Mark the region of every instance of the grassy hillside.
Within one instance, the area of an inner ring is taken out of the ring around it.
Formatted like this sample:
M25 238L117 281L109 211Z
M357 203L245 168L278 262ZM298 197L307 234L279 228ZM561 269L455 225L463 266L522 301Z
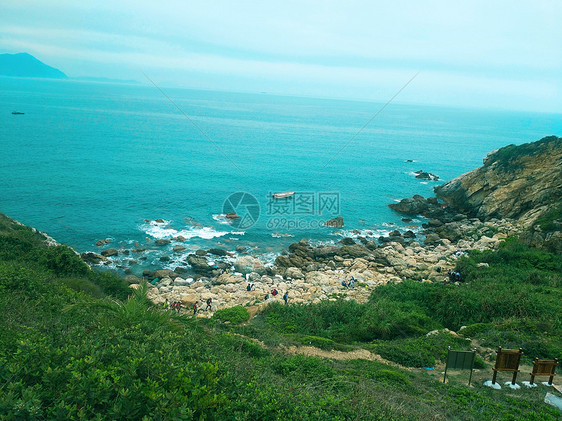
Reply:
M417 367L439 364L447 345L468 349L472 344L465 338L444 333L426 336L429 330L466 325L471 337L494 346L522 346L529 356L560 356L560 320L553 315L560 312L560 259L510 243L499 253L474 254L458 263L468 282L462 285L435 285L409 282L377 289L368 304L338 301L302 306L273 306L249 322L237 323L245 319L243 309L226 312L211 320L197 320L155 307L146 300L143 288L133 292L115 275L93 272L67 247L46 248L37 234L2 217L0 225L0 419L92 419L305 420L417 420L421 419L464 420L558 420L561 413L543 403L545 388L497 391L482 387L480 381L467 388L465 374L452 375L447 385L440 382L440 374ZM340 356L332 359L301 355L294 345L314 345L314 350ZM494 299L490 291L503 291L508 285L518 304L504 305L505 295ZM490 374L489 364L480 359L481 377ZM389 361L378 358L364 359L375 352ZM482 261L490 265L486 268L477 268Z

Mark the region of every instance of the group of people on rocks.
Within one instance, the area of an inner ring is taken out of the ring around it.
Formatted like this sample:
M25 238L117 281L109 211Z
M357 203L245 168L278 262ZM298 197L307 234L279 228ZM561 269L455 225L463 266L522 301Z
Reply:
M345 279L341 281L341 285L345 288L349 289L350 288L354 288L355 283L357 282L355 278L352 275L351 278L347 283Z
M212 312L212 299L210 296L206 301L206 306L205 310L207 311L211 310ZM198 312L198 308L197 301L195 301L193 305L193 315L197 315L195 314Z
M278 295L279 293L279 291L275 288L271 291L271 295L274 297ZM288 304L288 292L285 292L283 296L283 301L284 299L285 304ZM265 296L265 300L268 301L270 296L268 292Z
M173 311L177 311L179 313L183 305L181 302L182 301L175 301L171 303L170 304L166 298L166 300L164 304L164 308L168 308Z
M181 301L176 301L171 303L170 304L166 298L166 300L164 304L164 308L168 308L171 310L176 311L179 313L183 307L183 305ZM212 312L212 298L209 297L206 301L206 306L205 310L207 311L211 310ZM195 301L192 306L194 316L198 311L199 310L197 301Z

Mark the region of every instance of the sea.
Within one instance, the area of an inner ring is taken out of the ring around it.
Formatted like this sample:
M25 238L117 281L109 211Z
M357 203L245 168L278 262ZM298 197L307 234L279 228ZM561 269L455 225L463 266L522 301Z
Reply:
M157 88L151 85L119 84L60 80L0 78L0 211L21 222L34 227L81 252L117 248L121 253L103 267L140 274L144 269L187 267L186 256L198 249L222 248L230 255L211 259L231 261L246 251L270 263L291 243L304 238L315 244L336 243L344 237L376 239L392 230L420 232L421 218L405 221L387 205L415 194L431 196L435 186L480 166L487 153L503 146L534 141L548 135L562 133L562 115L402 104L398 102L382 103L187 89ZM438 175L439 181L416 179L416 170ZM323 223L340 215L343 219L343 228L327 227ZM275 198L274 193L295 192L287 197ZM170 239L170 244L156 245L158 239ZM96 241L108 239L108 243L97 247ZM226 217L233 212L238 218Z

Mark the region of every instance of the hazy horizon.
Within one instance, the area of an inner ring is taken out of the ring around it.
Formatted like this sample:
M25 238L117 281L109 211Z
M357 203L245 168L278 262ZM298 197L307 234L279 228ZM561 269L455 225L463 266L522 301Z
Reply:
M52 4L32 0L4 5L0 23L0 53L26 52L73 78L89 77L132 80L148 85L143 72L162 87L228 91L380 102L386 102L419 71L417 76L395 100L400 103L453 106L457 108L504 109L559 113L562 108L562 49L558 46L562 35L562 4L550 0L524 4L472 2L456 4L436 0L423 5L406 1L388 4L361 1L345 2L285 2L273 5L250 1L233 4L222 1L195 5L172 1L162 5L128 1L107 5L87 1L79 4L65 0Z

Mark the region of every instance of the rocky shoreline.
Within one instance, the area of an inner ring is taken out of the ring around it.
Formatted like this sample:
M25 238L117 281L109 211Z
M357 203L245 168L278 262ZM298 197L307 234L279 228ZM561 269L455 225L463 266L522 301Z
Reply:
M507 236L516 236L531 245L557 253L562 253L562 138L550 136L538 141L517 146L510 145L488 154L482 166L435 188L436 197L427 198L417 195L388 206L404 216L403 221L409 223L417 215L428 219L420 231L396 230L376 240L372 237L343 238L337 245L313 246L305 239L290 245L285 253L277 257L273 265L268 265L239 246L235 255L221 248L197 251L188 255L185 262L192 273L184 266L171 270L144 271L142 279L129 273L125 278L132 287L136 287L145 279L150 282L149 298L157 304L180 302L188 312L195 302L201 307L211 297L213 304L212 311L204 312L201 317L209 316L218 309L239 305L248 306L253 313L273 301L281 301L286 291L289 303L315 303L322 300L351 299L364 303L377 286L409 279L424 282L443 282L448 280L448 271L454 268L457 258L470 249L495 249ZM108 263L113 255L141 253L145 249L121 250L108 248L100 254L82 253L83 260L92 264ZM173 253L185 251L184 238L175 237ZM326 226L343 227L342 216L326 222ZM438 180L436 175L420 171L414 173L420 178ZM167 245L172 241L165 239L155 241ZM347 282L354 278L354 287L349 288ZM99 245L107 245L108 239L99 241ZM270 292L275 289L281 293L275 296Z
M185 312L190 312L195 302L202 310L207 300L212 299L212 310L198 312L198 317L210 317L215 310L240 305L248 307L252 314L272 302L283 302L282 296L287 291L288 303L316 303L323 300L352 299L361 302L367 301L373 289L380 285L410 279L422 282L449 282L448 271L454 268L457 258L470 249L495 249L505 237L520 234L517 227L510 219L484 221L455 213L434 198L426 199L418 195L390 207L408 215L421 214L431 218L423 225L425 241L418 240L412 231L401 232L396 230L376 242L363 237L357 239L345 238L335 245L313 247L304 239L290 245L286 253L277 257L273 266L267 266L256 257L249 255L238 256L231 267L223 263L220 267L209 265L208 257L229 254L223 249L200 250L187 258L195 274L190 276L170 270L145 271L142 278L129 274L125 278L135 289L145 278L149 283L148 297L157 304L181 302ZM342 281L349 282L353 277L355 281L353 287L343 286ZM274 289L280 292L276 297L271 294Z

